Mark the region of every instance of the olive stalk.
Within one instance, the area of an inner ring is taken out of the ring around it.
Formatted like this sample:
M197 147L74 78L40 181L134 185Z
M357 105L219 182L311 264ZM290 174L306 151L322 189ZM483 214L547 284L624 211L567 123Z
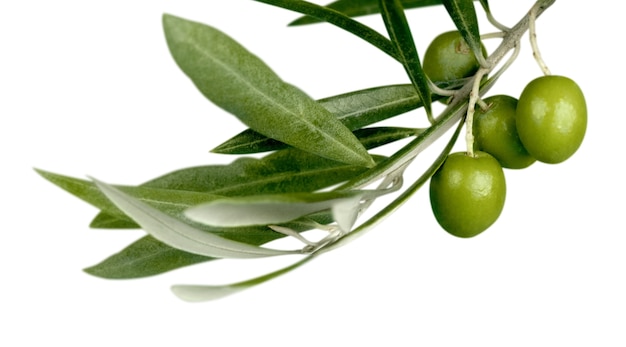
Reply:
M546 75L552 75L547 65L543 59L538 46L535 22L537 16L535 6L529 12L530 19L529 20L529 33L530 41L534 57L545 76Z

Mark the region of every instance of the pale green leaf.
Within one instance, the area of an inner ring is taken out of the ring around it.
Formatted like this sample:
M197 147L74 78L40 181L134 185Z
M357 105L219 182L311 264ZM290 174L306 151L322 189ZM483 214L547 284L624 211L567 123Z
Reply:
M343 199L334 203L331 207L332 215L340 230L344 232L349 232L352 228L355 223L360 212L361 202L361 196L355 196L355 197Z
M200 302L214 300L222 298L242 291L263 283L287 273L305 264L314 258L314 255L310 255L289 266L256 278L240 282L223 285L175 285L171 288L174 294L183 300L191 302Z
M219 258L255 258L297 253L293 251L287 251L264 248L227 239L194 227L155 208L150 206L112 186L94 179L96 185L117 207L141 226L144 230L155 238L173 247L190 253Z
M285 223L316 212L332 209L334 205L348 201L353 202L355 198L360 200L366 193L362 191L344 191L340 192L302 193L264 195L224 198L189 208L185 212L186 217L196 222L213 226L234 227L253 225L264 225Z

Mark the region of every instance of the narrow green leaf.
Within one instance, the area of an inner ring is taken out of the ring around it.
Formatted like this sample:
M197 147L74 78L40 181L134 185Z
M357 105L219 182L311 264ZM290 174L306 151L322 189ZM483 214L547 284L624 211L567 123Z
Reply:
M400 0L379 0L379 4L385 25L390 38L396 47L401 62L404 67L406 72L422 102L428 116L432 121L431 92L427 76L423 71L415 43Z
M222 154L249 154L273 151L288 148L288 145L274 139L265 136L253 130L248 128L212 149L210 152Z
M218 259L185 252L169 246L157 240L150 235L146 235L124 249L120 252L113 255L96 265L84 269L85 272L98 277L110 279L126 279L146 277L155 275L183 267L208 261Z
M257 225L279 224L288 222L313 213L332 209L335 205L347 202L354 202L355 198L361 199L367 194L362 191L342 191L340 192L303 193L263 195L227 198L219 199L192 207L185 211L186 217L196 222L213 226L234 227Z
M344 164L317 156L294 148L289 148L268 155L261 159L247 158L240 158L227 165L214 165L194 167L178 170L151 180L141 185L142 188L151 188L208 193L215 195L234 196L314 191L328 187L344 181L366 170L364 167ZM106 212L102 212L91 222L91 227L98 228L127 228L138 227L135 223L125 218L120 220L119 216L107 216ZM106 203L109 201L89 182L83 181L78 185L92 186L92 190L75 189L68 185L72 184L72 178L60 179L55 180L66 187L71 194L94 194ZM381 160L377 155L376 160Z
M484 58L480 35L479 26L473 0L442 0L445 7L454 23L474 54L477 58L479 62L484 62Z
M320 104L328 110L349 129L353 131L374 123L396 116L421 107L423 103L412 85L406 84L404 85L393 85L366 89L317 100ZM286 147L283 143L266 137L251 129L247 129L211 151L224 154L245 154L276 150ZM434 96L432 100L438 100L440 96Z
M377 0L338 0L327 5L324 7L340 12L349 17L355 17L381 13L380 12L380 8ZM437 5L442 5L441 0L402 0L401 2L404 8L416 8ZM298 19L288 25L294 26L317 23L321 20L309 16L305 16Z
M37 170L42 176L66 191L91 204L102 211L93 223L101 222L97 227L134 228L140 227L134 220L110 201L97 187L93 182L56 174L41 170ZM216 195L197 192L146 187L128 187L118 186L119 189L131 195L136 199L176 219L184 219L184 211L188 208L218 198ZM194 224L189 221L192 226L205 232L214 234L227 239L253 245L260 245L283 236L266 227L216 228L199 224ZM332 222L332 218L327 215L315 215L315 220L324 224ZM146 265L136 264L131 265L138 267L138 274L150 275L150 272ZM301 225L288 225L295 230L307 230ZM115 257L112 264L117 264L119 257ZM143 254L146 259L153 255ZM151 251L152 247L143 248ZM136 252L136 246L131 252ZM124 259L124 253L120 256Z
M148 187L205 192L217 195L234 196L300 192L315 191L343 181L351 177L356 173L366 171L363 167L343 164L292 148L268 154L261 159L249 158L240 158L227 165L210 165L178 170L146 182L142 186Z
M117 207L141 226L143 230L162 242L173 247L190 253L218 258L256 258L298 253L298 251L288 251L264 248L227 239L194 227L154 208L110 185L94 179L96 185Z
M389 40L375 30L356 21L338 11L306 1L300 0L256 0L256 1L297 12L332 24L349 32L371 44L392 57L397 58L396 52L394 47Z
M374 161L353 134L329 112L296 87L283 81L263 62L232 39L215 28L166 14L163 18L164 29L170 52L179 66L209 100L237 117L244 123L261 134L323 157L346 163L370 167L374 165Z
M289 266L256 278L240 282L224 285L174 285L171 289L176 296L183 300L191 302L200 302L214 300L222 298L242 291L263 283L280 276L300 267L314 258L314 256L310 255L295 263Z
M134 229L139 227L136 223L126 216L121 218L108 214L104 212L99 212L90 223L89 227L99 229Z
M191 206L216 199L221 197L213 194L166 189L159 189L147 187L138 187L120 186L119 189L132 194L144 202L172 216L182 216L182 211ZM108 215L116 219L126 221L133 221L127 215L108 199L96 185L92 182L67 176L36 169L40 175L61 188L99 209ZM107 222L112 223L111 218Z
M393 127L371 127L369 128L363 128L354 132L361 141L365 147L369 149L374 148L391 143L395 141L418 135L422 133L424 129Z

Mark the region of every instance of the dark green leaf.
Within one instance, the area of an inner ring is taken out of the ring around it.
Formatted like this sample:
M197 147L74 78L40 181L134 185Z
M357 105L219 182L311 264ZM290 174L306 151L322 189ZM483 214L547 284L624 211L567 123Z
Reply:
M163 15L163 23L167 42L172 55L179 66L209 100L236 116L249 127L264 135L320 156L341 162L369 167L373 166L374 162L365 149L351 132L329 112L304 93L290 84L284 82L263 62L225 34L209 26L168 15Z
M256 0L256 1L297 12L317 19L317 20L330 23L351 33L371 44L392 57L397 58L396 52L394 47L389 40L376 31L349 17L339 12L332 9L301 0Z
M478 61L484 61L483 51L480 36L479 26L473 0L442 0L444 5L454 23L474 54L478 59Z
M408 137L418 135L425 130L423 129L394 127L372 127L368 128L363 128L355 131L355 135L360 138L364 146L369 149L378 147L399 140L407 138Z
M407 74L422 102L429 119L432 119L431 94L427 76L423 71L417 50L400 0L379 0L379 4L381 12L386 28L391 40L395 45L401 62L406 70Z
M278 150L288 148L288 145L274 139L265 136L253 130L248 128L219 145L210 151L214 153L225 154L249 154L265 152Z
M101 211L92 221L89 226L92 228L109 229L130 229L139 228L139 226L133 221L125 217L121 218L107 214Z
M364 128L356 130L353 132L365 148L369 150L410 136L416 135L416 129L402 128L393 128L381 127L379 128ZM245 147L239 147L239 150L247 149L251 153L274 150L280 150L288 146L280 142L273 143L272 140L265 137L251 130L247 130L232 138L228 143L233 144L240 140L243 145L245 142ZM254 139L259 139L255 143ZM230 152L226 154L236 154Z
M479 0L482 6L486 13L490 13L491 12L490 9L489 5L488 0Z
M409 85L392 85L367 89L339 95L318 100L318 102L332 113L349 129L354 131L363 127L407 112L418 108L423 105L413 86ZM270 139L252 130L248 129L215 148L213 152L225 154L247 154L280 149L286 146L280 142ZM436 101L440 96L433 96Z
M380 9L378 4L378 0L339 0L325 6L328 8L340 12L349 17L354 17L372 14L376 14L380 12ZM442 4L441 0L402 0L401 2L404 8L416 8ZM290 25L300 25L316 23L320 22L320 20L314 17L306 16L293 21Z

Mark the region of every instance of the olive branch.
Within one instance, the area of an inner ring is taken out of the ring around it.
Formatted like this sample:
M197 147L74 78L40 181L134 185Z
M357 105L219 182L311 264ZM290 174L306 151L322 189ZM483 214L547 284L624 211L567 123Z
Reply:
M242 157L228 165L214 165L183 169L158 177L139 186L115 186L96 179L83 180L40 170L36 170L46 179L98 208L100 212L90 226L100 228L141 228L148 234L121 252L84 271L105 278L134 278L154 275L189 265L226 258L253 258L294 255L302 258L290 266L246 281L224 285L174 285L171 290L182 299L193 301L213 300L255 286L298 268L316 257L345 245L366 233L395 211L431 178L444 162L465 125L468 155L474 156L473 124L475 108L517 57L522 36L532 28L533 51L537 52L533 22L556 0L538 0L516 25L508 28L494 18L487 1L479 1L489 20L500 31L481 36L473 1L441 1L480 65L472 76L453 81L433 81L424 73L405 14L405 9L426 6L431 2L390 0L364 1L359 6L347 7L342 0L326 6L293 0L258 0L264 3L306 15L291 24L300 25L320 21L329 23L349 32L378 48L403 65L411 84L369 88L315 101L296 87L283 81L261 60L225 34L215 28L167 14L162 17L166 39L174 60L205 97L246 124L248 129L215 148L213 152L231 154L270 153L259 159ZM405 169L428 147L453 129L447 144L427 169L404 190ZM423 107L431 123L428 128L373 127L369 125ZM385 22L388 38L356 21L353 17L379 12ZM404 138L410 141L388 157L372 155L369 150ZM262 246L285 236L303 243L301 248L283 250ZM400 192L398 196L364 221L358 222L380 197ZM502 43L489 55L483 58L480 42L482 38L500 38ZM436 117L432 112L432 102L450 97L447 107ZM309 240L303 232L314 229L326 231L326 236L318 240ZM509 56L498 70L493 71Z

